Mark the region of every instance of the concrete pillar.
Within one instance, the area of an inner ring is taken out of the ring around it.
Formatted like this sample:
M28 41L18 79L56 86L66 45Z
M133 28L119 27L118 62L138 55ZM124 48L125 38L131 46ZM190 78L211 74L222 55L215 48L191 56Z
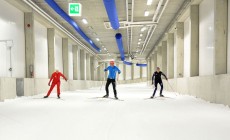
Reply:
M107 78L108 76L108 71L104 72L104 77ZM103 70L109 66L107 62L104 64L104 69Z
M168 78L174 78L174 33L168 33L167 38L167 74Z
M184 23L182 22L177 22L176 25L176 38L177 54L177 78L183 77L184 69Z
M215 34L214 45L215 49L214 64L215 67L214 72L216 75L221 74L226 74L227 72L227 42L228 24L228 0L215 0L214 7L214 28Z
M127 65L123 64L123 80L127 80L126 75L126 66Z
M24 14L25 32L25 63L26 67L25 71L26 75L26 78L33 78L34 76L34 69L35 53L34 36L34 16L32 12L29 12Z
M92 81L96 80L95 77L95 71L96 63L95 56L90 56L90 70L91 76L91 80L94 80Z
M154 57L153 53L150 57L150 76L154 71L154 66L155 64Z
M157 66L158 59L157 55L157 51L154 51L153 60L154 58L154 64L153 69L154 69L152 73L151 72L151 77L154 71L155 72L158 65Z
M131 80L134 80L134 76L135 72L134 67L135 66L134 63L131 67Z
M152 76L151 71L151 65L150 61L152 60L148 59L147 62L147 80L151 80L151 74Z
M81 72L80 76L80 80L86 80L86 60L85 51L81 49L80 52L80 72Z
M140 79L144 78L143 77L143 67L140 67Z
M162 46L158 46L157 49L157 67L161 67L159 68L162 69Z
M191 27L191 39L190 43L191 48L190 61L191 61L190 66L190 75L191 77L198 76L199 76L199 5L191 5L190 7L190 11Z
M86 55L86 80L91 80L91 74L90 69L91 71L90 66L90 56L87 52Z
M103 65L105 65L101 62L98 63L97 72L97 79L98 81L102 81L103 80L102 75L105 75L101 72L103 71L102 68L103 70Z
M162 68L161 68L163 73L167 74L167 41L162 41Z
M116 67L117 65L118 69L120 69L123 75L123 71L119 68L119 64L117 61L115 64ZM120 75L117 74L117 76L119 79L118 80L121 78Z
M69 55L68 50L68 38L62 38L62 49L63 63L63 74L67 77L69 77L69 61L68 58L69 60L68 53Z
M78 62L79 58L78 46L77 45L73 45L73 80L79 80L79 78L78 74L80 70L80 67Z
M98 81L98 68L99 64L97 58L96 60L94 56L94 64L95 62L94 67L94 80L97 81Z
M49 78L50 78L52 74L55 70L55 57L54 53L55 37L55 29L53 28L48 28L47 31L47 35L48 51L48 72Z

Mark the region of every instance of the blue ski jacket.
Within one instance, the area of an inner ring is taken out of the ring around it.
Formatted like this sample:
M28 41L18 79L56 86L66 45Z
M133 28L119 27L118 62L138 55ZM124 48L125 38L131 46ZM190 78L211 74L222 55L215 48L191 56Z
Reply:
M116 73L117 71L119 75L121 72L118 68L119 67L113 66L109 66L105 69L103 70L105 71L109 71L109 73L108 78L111 79L116 79Z

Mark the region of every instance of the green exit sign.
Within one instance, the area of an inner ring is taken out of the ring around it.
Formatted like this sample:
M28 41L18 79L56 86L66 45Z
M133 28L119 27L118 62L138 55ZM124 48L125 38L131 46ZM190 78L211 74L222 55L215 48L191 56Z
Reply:
M81 16L82 8L81 4L79 3L69 3L69 16Z

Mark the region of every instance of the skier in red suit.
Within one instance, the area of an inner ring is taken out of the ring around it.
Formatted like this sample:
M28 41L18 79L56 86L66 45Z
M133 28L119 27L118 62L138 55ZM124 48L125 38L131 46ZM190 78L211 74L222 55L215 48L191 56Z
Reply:
M60 77L63 77L67 82L67 79L62 73L57 70L55 70L57 71L53 73L48 84L50 87L51 80L52 82L51 86L46 96L44 96L44 98L48 98L50 94L55 86L56 84L57 86L57 95L59 99L60 97L60 85L61 81L60 83Z

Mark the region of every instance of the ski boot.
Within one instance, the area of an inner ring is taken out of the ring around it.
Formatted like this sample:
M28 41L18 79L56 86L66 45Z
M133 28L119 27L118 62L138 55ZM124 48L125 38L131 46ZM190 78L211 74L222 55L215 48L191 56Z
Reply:
M113 97L117 100L118 100L118 97L117 96Z
M102 97L104 98L108 98L110 96L107 94Z
M161 94L160 97L164 97L165 96Z
M155 97L153 96L149 97L152 99Z
M58 99L60 99L60 95L58 95Z
M48 98L48 96L44 96L43 98Z

